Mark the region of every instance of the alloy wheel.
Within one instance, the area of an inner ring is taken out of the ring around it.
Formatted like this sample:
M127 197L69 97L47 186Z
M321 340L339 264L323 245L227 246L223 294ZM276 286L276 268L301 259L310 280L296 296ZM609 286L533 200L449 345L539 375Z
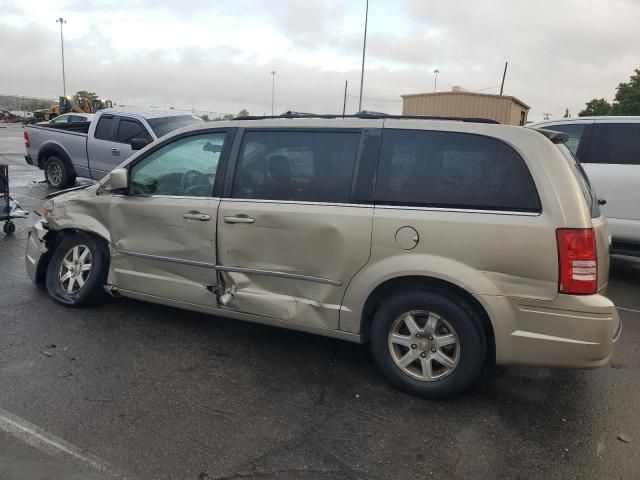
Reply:
M59 275L59 282L62 289L69 295L75 294L84 286L91 271L92 265L92 259L90 249L85 245L76 245L69 250L64 256L60 266Z
M457 333L448 321L435 313L424 310L416 310L402 314L393 322L388 335L388 345L393 361L404 373L417 380L427 382L439 380L451 374L458 364L460 356L460 345Z

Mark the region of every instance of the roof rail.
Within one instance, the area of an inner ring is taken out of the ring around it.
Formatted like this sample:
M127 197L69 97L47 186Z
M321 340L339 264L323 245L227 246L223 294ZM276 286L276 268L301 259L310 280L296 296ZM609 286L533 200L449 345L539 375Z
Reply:
M451 117L443 116L417 116L395 115L377 112L366 111L362 111L352 115L328 114L319 114L288 111L283 114L274 116L245 116L233 118L235 120L255 120L278 119L310 118L323 119L355 118L362 119L378 119L437 120L456 121L474 123L498 124L500 123L492 119L480 118Z

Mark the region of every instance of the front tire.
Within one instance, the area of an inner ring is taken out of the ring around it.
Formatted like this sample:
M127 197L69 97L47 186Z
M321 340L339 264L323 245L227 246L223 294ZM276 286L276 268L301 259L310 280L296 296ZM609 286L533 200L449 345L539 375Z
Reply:
M109 297L104 288L107 279L109 264L109 253L106 243L102 240L84 233L78 232L74 233L67 233L56 247L46 272L46 287L50 296L61 304L72 307L84 307L102 303Z
M45 170L45 179L49 185L55 188L67 188L73 186L75 183L75 175L71 172L69 167L62 159L57 156L50 156L45 163L44 172Z
M423 290L399 293L383 302L375 313L371 330L371 345L374 358L383 375L397 387L407 392L424 398L441 399L452 397L471 386L481 374L487 351L485 335L478 319L470 308L466 308L443 293Z

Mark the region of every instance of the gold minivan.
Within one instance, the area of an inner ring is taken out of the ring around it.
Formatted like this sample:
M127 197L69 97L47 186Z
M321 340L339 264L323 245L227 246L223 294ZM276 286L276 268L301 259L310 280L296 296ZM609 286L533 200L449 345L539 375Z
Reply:
M407 392L430 398L446 398L471 386L486 365L521 364L566 367L598 367L608 362L622 327L613 303L604 296L608 281L610 239L600 203L580 165L564 144L566 134L473 121L365 116L346 118L288 116L280 118L244 119L191 126L172 133L138 151L97 184L48 196L41 219L29 233L26 255L27 270L34 281L43 281L54 300L72 307L95 305L110 296L123 296L231 318L296 329L355 342L369 342L377 365L389 380Z

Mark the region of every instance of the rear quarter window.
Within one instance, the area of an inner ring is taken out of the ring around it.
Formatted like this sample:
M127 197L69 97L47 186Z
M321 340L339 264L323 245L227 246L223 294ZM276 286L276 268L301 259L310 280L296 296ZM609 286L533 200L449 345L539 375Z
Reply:
M474 134L433 131L388 129L383 132L382 151L375 196L376 202L381 204L466 209L526 212L541 212L541 206L534 182L525 162L515 150L503 142L493 138Z
M568 163L575 177L579 184L586 202L589 207L591 218L598 218L601 214L600 206L598 200L598 199L586 173L579 161L575 157L570 149L564 144L558 144L557 146Z
M115 126L117 119L112 116L101 116L96 127L95 134L94 133L95 138L104 140L113 141L115 140Z
M640 165L640 123L596 123L594 127L594 132L589 155L587 159L587 163L615 164L628 165Z

